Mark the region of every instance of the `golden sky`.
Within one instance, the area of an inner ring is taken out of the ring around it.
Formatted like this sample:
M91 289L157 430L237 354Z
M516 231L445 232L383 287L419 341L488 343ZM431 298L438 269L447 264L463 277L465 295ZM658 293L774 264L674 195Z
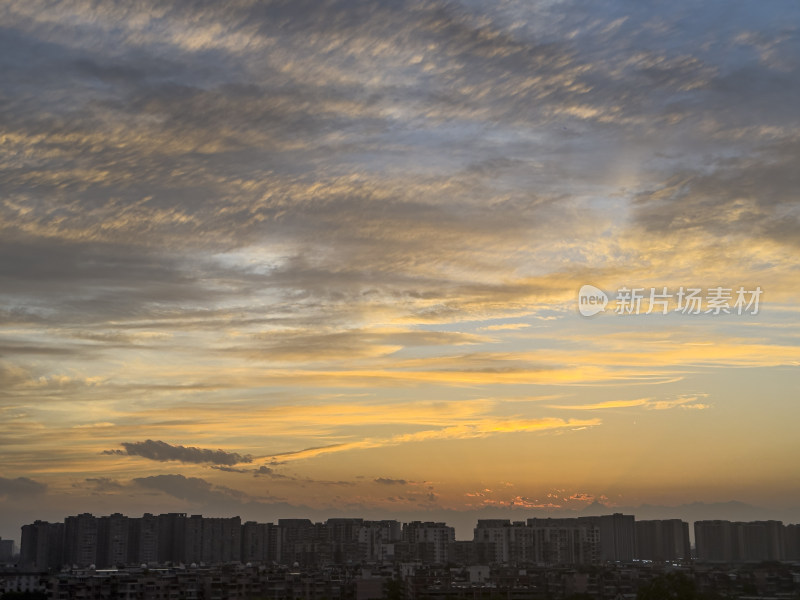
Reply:
M769 3L542 0L297 1L161 2L7 0L0 5L0 537L18 538L21 523L88 511L98 514L176 511L271 521L288 516L352 516L449 521L464 538L477 517L571 514L587 510L628 510L640 515L691 518L690 506L705 506L714 517L800 519L797 421L800 354L800 169L800 7L790 0ZM605 311L589 318L579 313L578 289L592 284L611 298ZM699 315L676 310L679 290L697 289L705 302ZM643 290L640 314L622 314L622 289ZM731 291L726 312L706 311L715 288ZM738 291L760 291L758 307L734 307ZM667 315L648 300L667 289Z

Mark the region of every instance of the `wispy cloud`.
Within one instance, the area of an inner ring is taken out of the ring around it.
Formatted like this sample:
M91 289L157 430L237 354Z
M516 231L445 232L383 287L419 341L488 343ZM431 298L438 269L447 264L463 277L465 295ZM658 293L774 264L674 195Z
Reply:
M374 437L343 443L277 454L271 457L286 460L293 460L310 458L325 454L384 447L433 440L473 439L502 434L540 432L551 430L572 429L596 426L603 422L599 419L569 419L565 420L556 418L528 419L502 419L487 417L476 421L465 421L460 424L433 429L429 429L382 438Z
M483 331L496 331L517 330L529 328L531 324L525 323L509 323L505 324L498 324L481 327L479 329Z
M707 394L691 394L689 395L683 395L672 399L656 400L648 402L646 407L653 410L669 410L675 408L694 410L704 410L712 407L705 400L710 396Z
M643 408L651 410L669 410L674 408L678 408L700 410L710 408L710 405L700 402L701 398L707 397L707 394L682 396L672 399L657 400L650 398L645 398L630 400L612 400L588 404L564 405L547 405L551 408L565 410L590 411L612 409L637 408Z
M644 399L626 400L613 400L590 404L570 405L547 405L551 408L566 410L598 410L622 408L638 407L647 405L650 401L649 399L645 398Z

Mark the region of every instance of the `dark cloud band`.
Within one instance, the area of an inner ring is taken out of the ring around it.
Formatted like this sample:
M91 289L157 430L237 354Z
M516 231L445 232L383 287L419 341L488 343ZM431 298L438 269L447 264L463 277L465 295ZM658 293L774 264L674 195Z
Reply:
M160 462L173 461L198 464L208 463L216 465L223 465L230 466L242 463L252 463L252 456L218 450L214 450L170 444L159 440L148 440L141 442L125 442L121 444L125 450L105 450L103 454L111 454L137 456Z

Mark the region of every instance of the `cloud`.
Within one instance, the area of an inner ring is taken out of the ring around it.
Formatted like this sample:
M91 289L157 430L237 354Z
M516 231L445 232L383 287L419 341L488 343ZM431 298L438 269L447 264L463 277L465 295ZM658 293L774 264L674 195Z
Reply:
M223 486L215 485L201 478L189 477L179 474L163 474L148 477L134 478L133 483L144 488L157 490L181 500L203 503L229 503L233 500L240 501L248 497L245 493Z
M594 495L583 492L574 493L568 497L563 498L564 501L592 502L596 499Z
M631 400L613 400L589 404L567 405L547 405L551 408L565 410L572 410L587 411L626 408L642 408L650 410L667 410L679 407L685 409L690 409L701 410L709 408L710 405L701 403L699 400L707 396L707 394L684 395L674 399L662 400L655 400L651 398L646 398Z
M211 468L217 470L225 472L238 473L250 473L252 469L245 469L233 467L216 465L211 465Z
M507 323L505 324L498 324L486 326L479 328L480 330L485 331L498 331L515 330L526 329L532 326L527 323Z
M648 404L649 399L645 398L644 399L626 400L613 400L590 404L570 405L548 405L551 408L566 410L599 410L621 408L640 407Z
M356 483L351 481L343 480L315 480L317 479L306 478L299 481L311 484L325 486L338 486L351 487L356 485Z
M282 479L293 480L294 478L275 472L275 470L269 467L263 465L252 471L255 476L267 476L274 479Z
M711 235L711 241L727 236L755 245L767 241L795 248L800 242L796 233L800 219L796 206L794 193L800 183L800 178L794 166L800 158L800 142L790 137L756 142L747 154L718 160L706 165L702 170L687 168L670 174L669 178L640 193L637 197L633 213L638 223L650 232L658 230L661 235Z
M255 494L213 483L199 477L190 477L180 474L163 474L136 478L131 480L132 485L148 490L153 490L192 504L207 510L229 515L234 511L246 512L250 514L260 514L263 519L274 518L274 510L295 515L312 513L312 509L301 505L288 504L281 498L262 493Z
M20 497L36 496L44 494L48 488L47 484L36 481L27 477L8 478L0 477L0 496L5 496L13 499Z
M373 480L377 483L385 485L406 485L407 481L403 479L396 479L380 477Z
M331 452L346 450L355 446L352 444L340 443L306 448L301 450L284 452L272 455L269 459L274 460L279 458L286 459L296 459L312 457L321 454Z
M290 460L311 458L324 454L396 446L404 444L434 440L474 439L503 434L540 432L564 430L597 426L603 422L599 419L565 419L554 418L524 419L487 417L477 419L466 419L459 424L407 433L403 433L384 438L376 437L369 437L355 441L283 453L274 456ZM375 480L381 484L387 482Z
M252 345L248 348L239 341L233 351L246 354L252 358L294 362L301 360L321 360L334 358L387 355L402 349L424 346L443 346L473 344L485 342L486 338L480 336L455 332L422 331L398 328L376 328L369 330L351 330L320 334L277 331L254 336Z
M107 477L93 477L89 478L85 478L83 483L78 484L74 484L74 486L79 488L84 487L91 489L95 493L103 493L119 491L125 489L125 485L114 479Z
M252 474L254 477L265 476L275 479L295 480L295 478L278 473L273 469L267 466L261 466L254 469L215 465L211 465L210 468L220 471L232 473L248 474ZM282 463L274 463L278 465Z
M701 401L708 397L708 394L692 394L690 395L683 395L673 399L652 401L648 403L646 407L653 410L669 410L677 407L678 408L690 410L704 410L712 407L711 405Z
M149 439L143 442L123 442L124 451L120 450L106 450L103 454L111 454L137 456L160 462L173 461L179 461L185 463L211 463L217 465L225 465L230 466L235 464L252 462L252 456L218 450L213 450L177 445L171 445L162 441Z

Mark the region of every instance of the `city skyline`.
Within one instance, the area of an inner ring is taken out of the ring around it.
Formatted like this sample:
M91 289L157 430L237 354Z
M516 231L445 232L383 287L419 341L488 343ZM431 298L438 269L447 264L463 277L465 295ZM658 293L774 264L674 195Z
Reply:
M567 516L592 511L661 513L665 518L709 512L734 520L800 521L800 442L798 436L800 165L800 5L794 2L754 3L549 0L482 3L471 0L158 2L7 0L0 10L0 538L18 540L21 524L81 512L188 512L266 521L303 515L352 515L465 523L483 516ZM703 304L687 311L685 301L694 289Z
M486 564L589 565L643 561L668 562L760 563L766 561L796 561L800 556L800 525L771 520L736 522L718 519L694 521L692 528L681 519L641 519L620 513L563 518L478 519L469 540L456 540L455 528L446 522L381 520L359 518L330 518L318 523L306 518L277 519L277 524L243 520L239 517L205 517L199 514L173 513L132 517L118 513L102 516L86 513L68 516L61 523L37 520L22 527L22 543L16 567L44 572L64 566L110 568L123 565L259 563L312 565L373 563ZM690 529L694 529L694 545L691 541Z

